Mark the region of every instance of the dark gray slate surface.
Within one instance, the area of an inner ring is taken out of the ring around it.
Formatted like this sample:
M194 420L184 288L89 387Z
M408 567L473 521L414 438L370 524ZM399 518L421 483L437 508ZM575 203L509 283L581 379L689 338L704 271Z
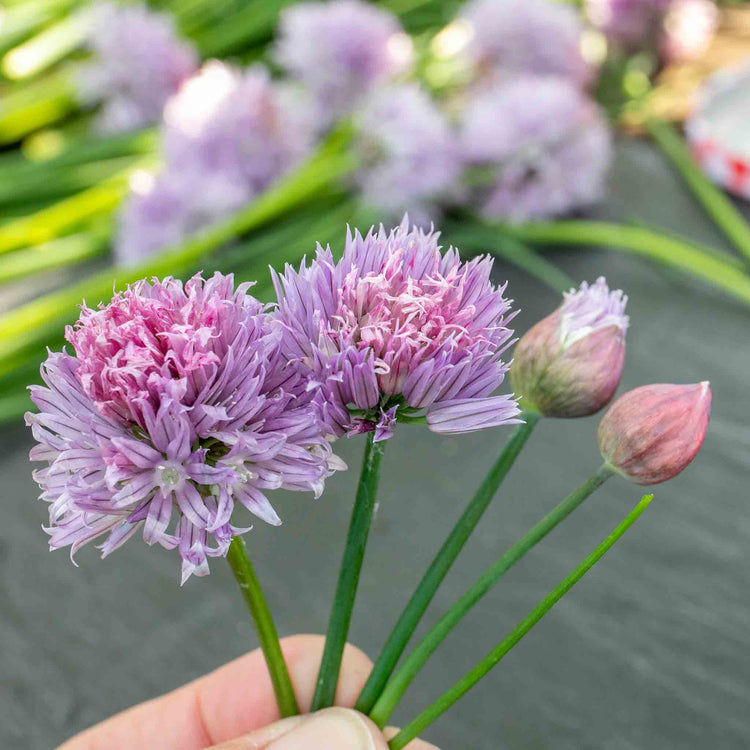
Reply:
M446 750L544 750L643 750L677 748L724 750L748 747L750 734L750 518L747 477L750 449L748 310L705 287L619 253L560 251L557 261L575 278L592 279L601 273L629 292L632 324L624 387L653 382L712 380L715 412L700 460L676 480L656 489L656 500L643 519L478 688L425 735ZM21 426L0 431L1 522L0 527L0 747L49 748L76 731L120 709L170 689L242 653L256 643L228 571L216 560L211 578L192 580L181 590L176 555L133 540L103 563L92 548L83 550L74 569L65 552L47 553L41 528L46 509L37 499L26 457L31 441ZM506 437L502 429L449 439L405 427L388 446L379 512L373 529L351 639L374 655L424 568ZM616 478L509 574L454 633L413 686L396 718L402 724L455 680L502 637L552 585L609 531L640 496L640 490ZM248 540L282 632L324 631L346 526L361 444L342 442L339 451L355 470L335 478L320 501L289 493L276 501L286 525L277 530L258 523ZM596 420L542 423L437 598L428 618L432 622L497 555L599 464L595 444ZM601 213L659 223L702 241L720 243L715 232L650 149L641 143L621 147L611 199ZM521 332L556 305L556 295L519 274L499 268L523 310L517 321Z

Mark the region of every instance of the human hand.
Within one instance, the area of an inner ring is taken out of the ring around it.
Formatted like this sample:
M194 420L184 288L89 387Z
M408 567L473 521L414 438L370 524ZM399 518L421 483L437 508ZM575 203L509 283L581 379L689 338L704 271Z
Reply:
M83 732L62 745L59 750L202 750L206 748L217 750L387 750L387 739L396 733L392 730L381 733L369 719L349 709L355 702L373 665L367 656L353 646L346 645L335 701L338 708L279 721L279 715L269 675L261 651L253 651L174 691L124 711ZM283 639L281 643L300 708L304 712L310 708L324 643L322 636L299 635ZM405 750L438 750L431 745L416 739Z

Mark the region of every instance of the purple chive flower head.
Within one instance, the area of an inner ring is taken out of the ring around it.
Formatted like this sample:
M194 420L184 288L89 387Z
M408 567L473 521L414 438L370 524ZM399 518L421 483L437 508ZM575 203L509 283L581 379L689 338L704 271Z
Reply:
M122 264L134 263L155 251L179 242L191 234L227 216L251 200L299 162L312 146L312 129L296 109L287 91L273 84L267 71L259 65L243 71L216 61L210 61L168 103L165 109L162 141L166 164L164 170L157 176L138 174L120 218L120 229L115 247L116 256Z
M576 86L585 86L590 80L593 72L581 55L581 39L584 27L576 9L552 0L474 0L466 5L454 23L464 42L457 56L475 81L491 82L521 75L552 75L564 78Z
M81 98L89 102L103 104L97 125L104 132L118 132L139 128L158 121L167 100L198 67L198 55L190 44L179 39L171 18L167 15L156 13L141 4L123 5L112 2L102 2L93 7L89 43L94 58L79 71L78 81Z
M672 0L586 0L586 13L592 24L606 35L608 39L630 51L648 47L656 48L663 32L663 22Z
M510 395L492 395L502 383L508 366L500 357L512 342L510 302L503 296L505 287L495 288L490 279L492 261L485 256L462 264L456 250L440 251L437 233L409 227L408 218L392 232L371 229L367 235L348 232L343 257L336 264L329 249L320 248L309 267L304 261L298 271L287 265L283 276L273 275L278 299L276 324L283 333L284 356L308 369L316 403L331 435L376 430L376 440L389 438L397 421L424 415L431 431L454 434L515 422L520 409Z
M629 321L625 311L627 297L620 291L610 291L604 278L600 277L591 287L585 282L564 295L564 301L558 309L531 328L517 343L510 373L512 387L526 405L549 417L582 417L594 414L610 402L620 382L625 359L625 336Z
M425 91L415 84L404 84L399 86L385 87L376 92L354 120L358 128L357 149L362 165L356 176L365 204L393 219L402 216L406 208L416 224L425 225L434 215L437 200L453 192L460 176L461 165L453 134L447 120Z
M605 121L595 104L581 92L562 79L547 77L520 77L514 80L480 91L468 102L462 118L460 139L465 163L479 178L473 179L467 196L472 206L478 205L484 217L518 221L558 215L592 203L601 197L611 159L611 137Z
M315 102L320 120L325 125L352 112L363 98L376 87L393 80L411 68L413 53L411 42L394 15L363 0L330 0L326 2L306 2L297 4L282 12L274 56L277 62L291 78L301 83Z
M704 441L710 416L712 396L709 382L704 382L689 385L657 384L643 386L625 393L616 400L603 416L598 429L598 440L600 451L607 464L615 471L636 484L649 485L667 481L683 471L698 453Z
M279 488L320 493L331 470L340 465L323 436L300 371L280 354L280 332L272 330L263 305L247 293L250 283L234 288L233 277L217 274L205 281L198 275L185 284L172 279L137 282L98 310L83 308L79 322L65 332L75 354L51 353L42 368L46 387L32 387L32 399L40 411L25 416L38 443L30 457L48 464L34 475L50 508L50 547L71 546L71 554L91 540L107 535L100 548L105 557L140 529L146 542L180 551L183 578L208 574L208 557L225 555L232 537L248 530L234 525L231 517L238 504L272 525L280 522L267 497L268 491Z

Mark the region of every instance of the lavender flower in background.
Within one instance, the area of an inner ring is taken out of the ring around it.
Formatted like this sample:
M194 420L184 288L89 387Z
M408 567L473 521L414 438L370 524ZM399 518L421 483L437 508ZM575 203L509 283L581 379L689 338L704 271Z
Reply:
M355 118L358 134L356 146L362 166L355 175L365 204L391 219L398 219L407 209L413 221L420 226L426 226L435 217L437 200L454 193L461 173L461 165L455 137L447 120L425 91L416 84L403 84L378 90Z
M308 369L316 405L328 429L334 435L375 430L378 441L389 438L398 419L410 420L423 411L430 430L442 433L458 433L518 422L519 407L509 395L492 395L502 384L508 365L500 358L512 342L510 302L503 295L505 287L495 289L490 280L492 261L486 256L462 263L456 250L440 251L437 233L409 227L408 217L392 232L370 230L366 236L348 231L343 258L336 264L329 249L320 248L309 267L304 261L298 271L287 265L283 276L273 275L279 304L275 324L283 331L282 350L286 358Z
M119 264L132 264L156 251L177 243L193 233L227 216L251 200L299 163L314 144L311 123L295 105L289 91L274 84L265 68L254 66L245 71L211 60L168 103L164 112L162 143L166 165L158 176L137 175L133 180L131 194L121 214L115 253Z
M530 329L516 345L510 375L512 387L527 406L548 417L582 417L594 414L610 402L620 382L625 361L625 336L629 321L625 311L627 298L622 291L611 291L601 276L593 285L582 282L579 288L566 293L561 306Z
M219 174L246 185L251 195L257 194L299 162L309 151L313 143L313 134L307 113L299 109L289 90L273 83L267 69L259 64L244 70L214 60L206 63L198 75L186 83L179 93L168 102L164 112L163 148L168 169L188 169L207 174Z
M464 7L459 16L444 32L448 40L447 51L452 52L463 66L468 68L473 79L486 83L492 83L522 74L551 75L563 77L576 86L584 86L591 80L592 70L581 54L581 41L584 25L575 9L553 0L473 0Z
M412 43L393 14L361 0L330 0L326 2L306 2L295 5L282 12L274 55L275 60L291 78L301 83L314 100L320 125L326 127L339 118L350 114L373 89L395 79L410 69L413 57Z
M148 172L138 172L131 177L131 191L120 214L118 232L114 248L118 265L132 265L165 248L175 246L192 234L231 214L249 201L252 196L246 185L227 174L204 172L186 167L185 169L170 168L156 175Z
M208 573L208 557L225 555L232 537L248 530L231 523L237 503L272 525L280 522L265 493L276 488L320 493L331 470L342 466L323 437L299 368L288 364L280 349L280 332L272 330L262 304L247 293L250 283L234 288L233 277L217 274L205 281L197 275L186 284L170 279L139 282L96 311L84 307L79 322L65 333L76 354L51 353L42 368L46 387L32 386L32 399L40 411L25 416L39 444L31 452L32 460L46 461L47 467L34 472L44 500L50 503L50 548L71 547L71 554L91 540L107 535L100 548L106 557L141 528L145 542L178 549L182 562L182 579Z
M672 0L586 0L586 13L592 24L606 35L609 40L631 52L646 47L656 48L663 29L663 22Z
M462 117L460 138L463 156L470 171L469 205L478 207L485 218L499 218L516 222L562 214L597 201L602 195L611 158L611 137L605 120L594 103L563 78L523 76L487 89L479 90L466 105Z
M102 132L111 133L139 128L158 121L167 100L198 67L198 56L190 44L179 39L171 18L167 15L154 12L140 4L122 5L112 2L102 2L93 8L89 45L94 58L82 67L78 76L79 95L88 103L102 103L97 125Z

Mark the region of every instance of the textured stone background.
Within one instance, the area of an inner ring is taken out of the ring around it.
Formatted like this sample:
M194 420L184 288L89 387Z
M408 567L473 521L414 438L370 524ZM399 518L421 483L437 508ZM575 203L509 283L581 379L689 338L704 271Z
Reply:
M750 734L750 635L748 464L750 449L748 310L707 287L617 252L563 250L555 258L572 277L592 280L601 273L630 294L631 327L624 388L652 382L712 380L715 412L700 460L676 480L656 489L656 499L645 516L615 548L491 674L425 735L446 750L573 750L730 749L747 747ZM1 523L0 528L0 747L47 748L109 714L177 686L257 645L227 569L216 560L210 579L193 579L181 590L176 554L147 547L135 539L103 563L89 547L79 553L77 570L62 552L49 555L40 526L45 516L26 459L31 439L21 426L0 430ZM506 437L501 429L450 439L404 427L388 446L379 513L374 525L351 635L353 641L374 655L423 570ZM412 687L395 719L404 723L489 650L561 576L598 542L637 500L640 489L616 478L511 572L453 634ZM285 524L280 530L257 524L248 541L282 633L324 631L346 527L361 445L353 441L340 444L340 452L355 469L334 479L319 502L292 493L276 500ZM433 605L428 620L433 621L491 561L599 464L595 443L596 420L542 423ZM633 143L621 146L611 197L601 214L667 226L692 238L722 244L712 227L648 145ZM516 325L521 332L556 305L556 294L510 270L511 293L523 308Z

